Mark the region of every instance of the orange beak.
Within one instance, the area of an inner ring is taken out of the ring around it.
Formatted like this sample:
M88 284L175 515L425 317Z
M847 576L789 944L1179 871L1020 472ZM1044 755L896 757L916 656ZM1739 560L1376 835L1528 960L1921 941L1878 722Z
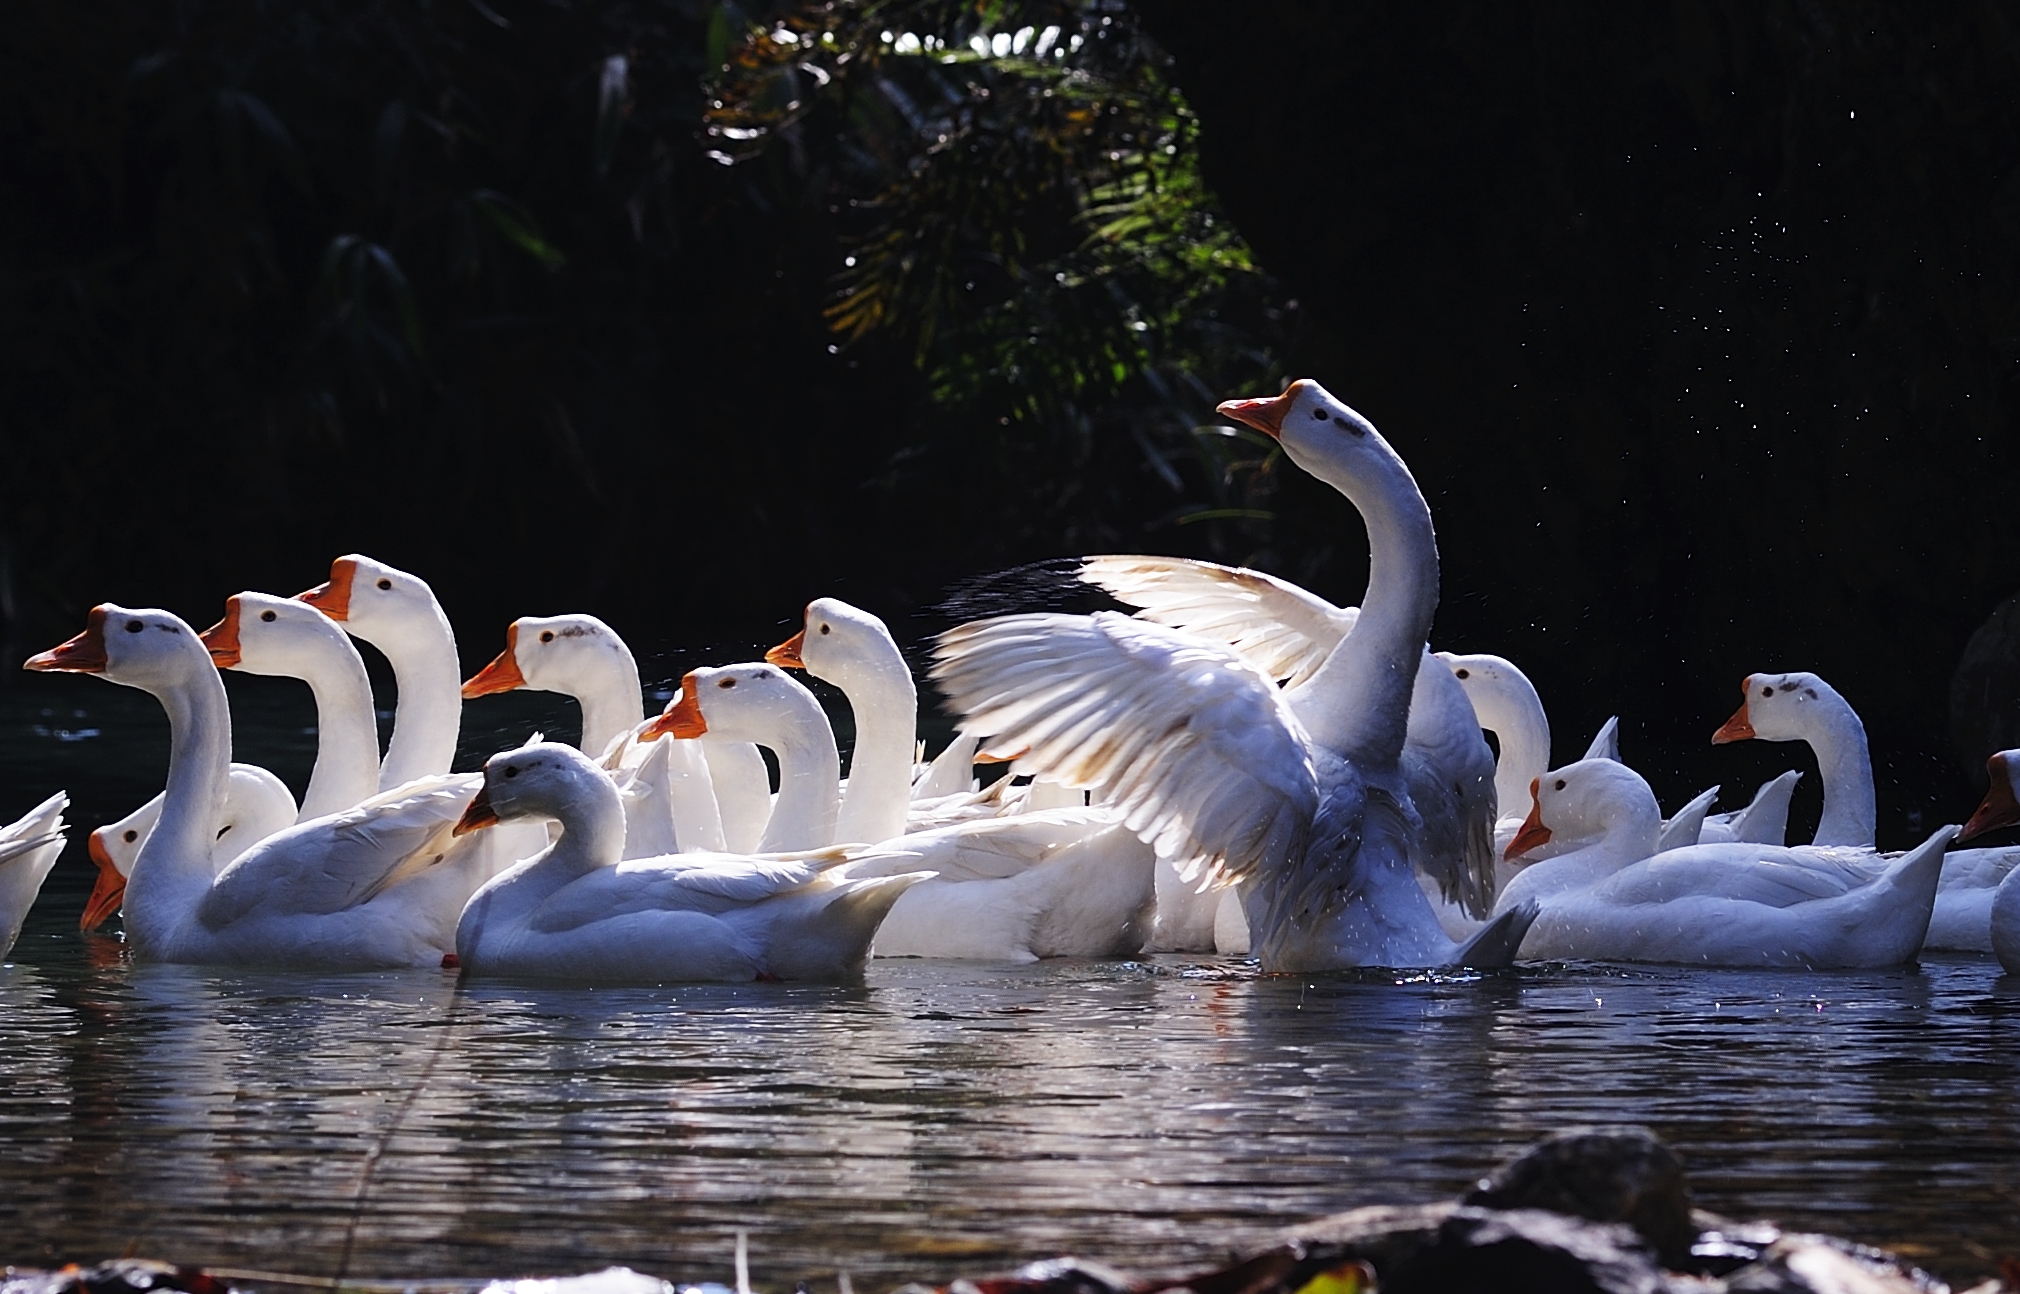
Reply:
M2015 799L2003 752L1992 755L1988 761L1990 784L1986 796L1956 839L1959 843L1990 831L2020 823L2020 800Z
M1552 831L1541 821L1539 787L1540 779L1531 779L1532 808L1504 853L1504 859L1513 859L1551 841Z
M1751 680L1751 674L1742 683L1743 703L1732 717L1712 735L1712 744L1716 745L1754 738L1756 734L1751 724L1746 699Z
M333 620L341 622L347 619L353 581L356 571L356 562L350 558L341 558L333 562L329 581L296 595L296 600L301 600L315 607Z
M103 844L102 829L91 832L87 841L88 857L98 866L98 877L79 923L79 930L86 933L94 931L121 909L126 882Z
M802 629L788 640L769 650L763 658L769 663L783 668L806 669L801 655L806 632Z
M40 672L65 672L102 673L107 667L106 645L104 635L104 624L108 613L102 605L90 612L83 632L53 648L32 657L24 663L24 669Z
M682 739L698 738L707 732L707 725L697 701L698 691L694 675L691 671L683 678L680 692L659 718L653 721L643 732L642 740L654 740L667 735Z
M221 670L237 666L241 660L241 649L239 636L241 606L239 597L234 595L227 599L225 615L219 622L198 636L209 651L215 666Z
M452 830L452 835L459 836L497 824L500 820L488 798L488 786L482 786L478 791Z
M527 685L516 660L516 640L518 625L516 621L507 627L507 648L480 672L462 685L461 695L466 700L516 689Z
M1282 424L1294 401L1295 383L1292 387L1277 397L1230 400L1217 405L1217 412L1276 438L1280 437Z

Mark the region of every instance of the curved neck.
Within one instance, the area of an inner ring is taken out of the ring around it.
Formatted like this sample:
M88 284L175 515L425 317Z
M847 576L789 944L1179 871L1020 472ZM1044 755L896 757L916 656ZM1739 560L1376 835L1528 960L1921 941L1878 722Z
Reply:
M1814 844L1872 846L1876 838L1876 801L1867 739L1862 723L1848 705L1816 711L1815 728L1806 738L1817 759L1823 787L1824 804Z
M909 808L916 741L917 690L911 672L893 643L887 658L854 663L836 676L820 675L843 690L854 714L855 734L848 781L841 804L836 840L852 842L880 842L903 834Z
M225 812L232 749L228 703L219 672L207 665L174 685L159 690L147 688L162 704L170 723L169 769L159 818L134 861L124 908L126 933L136 952L143 955L171 940L194 916L194 909L214 881L212 847Z
M780 768L780 788L759 847L759 852L784 852L822 848L834 843L839 810L839 756L832 730L817 709L813 718L785 725L762 741L776 753Z
M750 742L705 735L699 741L716 805L723 846L730 853L747 854L755 851L762 840L772 812L769 771L760 752ZM676 817L676 833L688 831L684 820Z
M1655 855L1663 824L1659 801L1643 785L1639 794L1623 798L1605 819L1604 830L1594 852L1603 855L1607 863L1605 873Z
M586 670L565 689L582 707L582 734L580 748L593 758L599 756L621 735L633 731L642 723L644 715L641 686L636 669L627 652L621 660L614 652L593 669Z
M389 789L421 777L448 773L454 760L460 725L461 697L460 669L452 629L437 606L432 621L403 625L401 634L375 642L393 667L397 692L394 728L378 778L379 790Z
M459 921L458 944L463 944L469 934L496 918L524 917L557 892L583 876L618 861L623 851L625 824L623 805L613 782L600 778L601 785L577 785L567 802L552 811L561 828L561 836L541 852L508 868L476 894L465 908Z
M1313 740L1358 762L1391 763L1399 758L1405 739L1410 696L1438 599L1438 554L1429 510L1406 466L1384 443L1376 443L1372 469L1349 474L1330 462L1294 457L1306 471L1334 486L1356 506L1365 521L1370 551L1368 584L1357 623L1315 674L1286 699Z
M561 827L561 836L549 852L548 868L565 871L577 876L617 862L622 855L626 832L626 823L622 800L612 780L601 776L579 782L570 798L553 812Z
M1499 748L1494 780L1501 815L1519 814L1528 797L1530 782L1548 770L1550 738L1547 718L1534 687L1525 679L1511 679L1499 680L1496 689L1471 693L1480 725L1495 734Z
M361 658L346 640L341 652L333 651L298 675L312 688L318 719L316 760L296 821L305 821L349 809L376 793L380 771L377 732L369 681Z

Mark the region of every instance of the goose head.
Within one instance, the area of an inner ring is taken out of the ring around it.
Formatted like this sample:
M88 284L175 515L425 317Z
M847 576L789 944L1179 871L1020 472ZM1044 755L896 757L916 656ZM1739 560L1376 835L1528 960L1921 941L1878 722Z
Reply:
M295 596L344 626L348 633L380 647L403 644L423 635L431 642L447 629L447 622L430 587L420 578L360 554L349 554L334 560L328 581Z
M1742 681L1743 703L1730 719L1712 735L1713 745L1754 738L1772 741L1807 741L1818 729L1820 720L1852 713L1848 702L1814 673L1800 671L1780 674L1751 673Z
M1988 758L1987 767L1990 785L1983 800L1958 837L1959 842L2004 827L2020 824L2020 749L1997 752Z
M1609 834L1625 826L1646 830L1650 854L1661 820L1655 795L1644 779L1625 765L1608 759L1586 759L1543 774L1531 783L1532 809L1504 854L1512 859L1556 838L1579 840Z
M1345 491L1351 483L1372 471L1400 464L1400 459L1367 419L1309 379L1298 379L1277 397L1229 400L1218 405L1216 411L1275 438L1294 462L1311 474Z
M465 700L520 688L576 695L583 691L586 683L602 674L613 674L621 681L635 681L638 672L631 652L614 630L599 618L584 613L547 617L521 617L508 626L506 648L499 656L461 687Z
M40 672L96 673L107 680L157 693L186 683L191 678L211 671L211 657L193 629L179 617L160 609L130 609L104 602L89 613L85 630L67 641L26 661L23 668Z
M228 598L223 619L199 635L217 668L259 675L305 678L334 656L345 660L357 654L341 627L313 605L300 600L247 591Z
M458 836L504 821L526 818L570 820L588 806L599 808L605 818L615 814L622 823L620 795L611 779L576 749L561 743L539 742L493 755L484 765L482 785L453 830Z
M96 930L121 909L127 881L146 835L160 816L161 803L151 801L125 818L92 831L87 838L87 854L97 869L97 878L79 922L79 930L88 934Z
M821 598L807 604L801 631L766 653L766 661L778 667L803 669L846 690L895 666L904 669L902 656L882 619L838 599Z
M811 692L775 665L762 662L693 670L683 677L679 692L660 717L649 724L642 735L646 741L669 735L686 739L706 735L772 747L794 744L794 734L809 724L826 725L825 715Z

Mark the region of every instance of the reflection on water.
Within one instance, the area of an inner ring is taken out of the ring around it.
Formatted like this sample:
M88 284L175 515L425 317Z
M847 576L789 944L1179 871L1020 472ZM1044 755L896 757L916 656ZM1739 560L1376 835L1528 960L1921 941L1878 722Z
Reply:
M981 1271L1036 1255L1073 1251L1147 1269L1214 1261L1285 1222L1358 1204L1449 1195L1544 1131L1580 1122L1644 1121L1684 1152L1701 1204L1889 1243L1953 1278L1983 1273L2020 1235L2020 988L1987 958L1936 959L1915 970L1826 974L1555 967L1472 981L1395 983L1347 976L1271 979L1182 959L1015 967L879 962L862 987L710 986L651 991L472 986L435 971L316 977L123 965L113 943L75 934L90 866L66 857L0 984L0 1262L42 1263L141 1252L199 1263L334 1274L355 1222L352 1276L489 1275L627 1265L678 1277L723 1276L738 1227L749 1229L754 1273L773 1284L845 1268L869 1289L907 1277ZM64 777L79 800L125 811L106 763L50 767L22 758L13 705L1 753L15 762L7 794L33 802L29 776ZM116 739L103 711L64 721L107 733L60 749Z
M2020 1233L2020 1100L2014 1085L2020 990L1979 958L1899 972L1822 975L1560 969L1471 982L1394 984L1341 977L1277 980L1156 962L1009 967L880 962L863 987L715 986L652 991L476 986L434 972L318 977L89 964L75 937L44 929L0 980L0 1225L14 1262L85 1259L132 1250L215 1264L333 1273L357 1210L355 1275L494 1274L625 1264L676 1275L722 1274L735 1227L750 1229L755 1270L774 1281L842 1268L871 1281L985 1269L1040 1253L1076 1251L1149 1268L1210 1261L1288 1220L1369 1202L1448 1195L1541 1132L1571 1123L1631 1119L1651 1124L1685 1153L1703 1204L1878 1239L1961 1276Z

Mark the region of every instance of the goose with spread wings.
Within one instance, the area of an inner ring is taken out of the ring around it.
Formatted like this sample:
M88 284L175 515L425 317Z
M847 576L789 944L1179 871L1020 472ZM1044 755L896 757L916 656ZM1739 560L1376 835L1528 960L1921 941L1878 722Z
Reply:
M1090 789L1188 877L1239 882L1255 952L1268 970L1297 971L1364 966L1499 965L1510 961L1535 909L1513 908L1462 945L1446 937L1415 874L1427 864L1442 891L1484 916L1494 900L1491 863L1484 850L1447 851L1431 860L1425 844L1452 829L1449 803L1426 806L1413 796L1403 756L1412 698L1438 593L1437 554L1429 510L1405 464L1367 420L1311 381L1302 379L1276 398L1227 402L1220 410L1279 439L1291 461L1342 492L1363 514L1371 544L1368 588L1355 627L1296 688L1285 689L1226 643L1114 613L1018 615L961 625L940 638L934 675L967 729L991 733L996 750L1020 750L1021 766L1040 777Z

